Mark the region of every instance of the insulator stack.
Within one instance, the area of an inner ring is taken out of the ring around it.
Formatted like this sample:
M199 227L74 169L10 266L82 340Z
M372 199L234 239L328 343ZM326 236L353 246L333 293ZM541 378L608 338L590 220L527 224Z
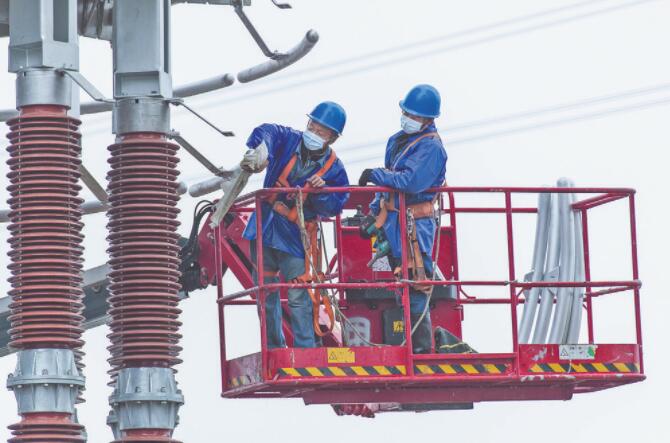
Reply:
M115 390L109 400L113 410L109 418L117 442L176 442L171 437L177 418L177 409L184 401L176 385L173 366L180 363L179 330L179 258L177 209L178 197L177 145L170 143L161 133L131 133L120 137L118 143L110 146L109 199L110 208L108 212L110 284L109 313L111 317L109 338L111 343L109 347L112 379Z
M82 289L82 228L79 192L81 153L79 127L80 121L67 116L67 107L52 105L31 105L22 108L19 117L9 121L9 196L10 270L9 281L11 285L10 346L22 352L29 363L14 375L13 389L18 396L21 390L30 389L30 368L41 367L39 375L62 376L57 370L72 361L80 370L81 364L83 294ZM26 412L21 410L22 422L10 427L14 435L10 442L60 441L67 442L83 441L81 434L82 427L74 422L71 413ZM83 386L83 379L74 370L68 377L74 375L74 386ZM23 376L28 376L24 384Z
M169 142L161 134L133 134L123 137L119 143L110 146L109 198L110 208L108 212L109 222L110 308L111 324L110 345L112 371L130 367L171 367L180 362L178 355L181 349L178 345L179 335L179 259L177 209L178 196L177 145Z
M10 258L12 309L11 313L10 346L16 349L31 349L56 347L74 349L82 345L82 277L81 214L79 193L80 135L77 131L80 122L67 116L65 107L53 106L31 106L23 109L19 117L8 122L10 129L8 137L10 141L8 164L10 168L9 205Z
M170 432L165 431L143 430L138 430L136 431L128 431L128 435L124 438L115 440L111 443L180 443L179 441L175 440L170 437Z
M29 443L42 442L65 443L82 443L87 440L82 436L83 426L72 422L69 415L70 414L36 413L34 414L26 414L20 424L10 426L9 429L13 431L13 437L8 440L8 443Z

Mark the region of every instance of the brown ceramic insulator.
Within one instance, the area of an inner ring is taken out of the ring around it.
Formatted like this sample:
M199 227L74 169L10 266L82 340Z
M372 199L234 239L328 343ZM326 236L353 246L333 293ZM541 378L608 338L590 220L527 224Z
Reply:
M82 291L81 287L82 253L80 179L80 146L79 121L67 116L67 108L60 106L29 106L22 108L19 116L9 121L9 183L8 189L10 248L9 281L11 285L10 346L16 349L63 348L76 349L82 345Z
M20 423L8 427L12 432L12 436L7 443L82 443L86 441L82 435L83 427L79 424L72 422L70 414L56 413L33 413L29 414L24 414Z
M111 443L181 443L178 441L170 438L171 430L147 429L138 429L136 430L130 430L125 433L126 435L120 439L114 441Z
M109 198L108 223L110 298L110 360L112 377L122 368L159 366L170 367L179 363L179 297L179 258L177 210L178 195L177 146L167 141L163 134L127 134L116 144L110 146ZM125 441L173 441L169 440L122 440Z

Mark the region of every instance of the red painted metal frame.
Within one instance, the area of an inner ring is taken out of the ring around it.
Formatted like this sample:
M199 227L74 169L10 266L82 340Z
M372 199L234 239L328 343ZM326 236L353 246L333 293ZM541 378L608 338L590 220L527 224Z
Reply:
M323 403L381 401L470 401L536 399L570 399L573 393L589 392L643 380L645 376L642 355L642 330L640 312L640 290L635 219L634 190L625 188L597 188L441 187L433 190L448 198L449 208L441 210L442 215L448 215L453 232L451 249L457 258L456 226L458 213L504 214L506 223L508 280L482 280L460 281L457 259L453 264L453 280L412 282L408 281L408 265L406 259L402 260L402 282L343 282L343 257L337 256L339 282L330 281L320 284L283 283L267 284L261 281L258 285L230 295L224 295L220 270L217 274L223 396L237 398L302 397L306 403ZM302 376L287 379L278 376L281 363L298 369L300 364L315 368L324 365L326 348L266 350L265 294L275 289L302 288L332 288L338 291L340 300L344 301L344 290L372 288L401 289L406 324L410 324L409 313L409 288L411 283L458 286L457 304L510 304L513 352L502 354L436 354L418 355L412 353L410 328L405 328L406 344L402 347L370 348L354 348L358 355L356 364L373 366L390 364L404 365L406 373L389 376L312 377ZM521 296L522 291L532 287L583 287L586 291L585 301L589 343L594 344L593 298L623 291L633 291L636 331L636 342L632 344L597 345L604 363L635 365L629 373L594 373L544 374L540 377L528 372L531 361L561 366L560 362L550 356L558 356L557 345L544 345L544 350L538 354L537 345L518 344L517 317L518 305L526 302ZM582 215L585 274L585 282L521 282L516 279L514 255L513 218L514 214L534 214L537 208L513 207L512 195L531 193L558 193L599 194L576 202L571 206ZM588 215L589 210L620 199L628 199L632 264L632 280L591 281ZM224 312L226 305L256 305L256 300L245 298L253 295L258 296L261 322L261 352L232 360L226 359ZM430 365L504 362L509 366L499 375L460 373L454 375L415 373L421 362ZM353 209L377 192L395 192L383 187L345 187L339 188L303 189L303 193L348 192L351 197L345 209ZM273 194L296 192L290 188L262 189L239 198L231 212L246 213L259 210L264 199ZM455 194L492 193L504 195L504 207L457 207ZM510 298L480 298L467 296L463 290L464 286L508 286ZM342 244L341 216L334 218L337 246ZM438 385L448 387L449 395L441 390L427 396L426 391ZM256 270L263 267L261 245L258 241ZM400 194L399 209L402 215L406 207L404 195ZM401 233L406 229L406 217L400 217ZM261 216L256 219L258 233L262 233ZM406 237L401 236L401 248L407 249ZM394 358L388 358L387 349L395 349ZM219 229L216 234L218 246L221 233ZM244 373L251 368L258 373ZM546 361L539 357L549 354ZM593 288L604 288L594 293ZM233 378L238 384L231 385Z

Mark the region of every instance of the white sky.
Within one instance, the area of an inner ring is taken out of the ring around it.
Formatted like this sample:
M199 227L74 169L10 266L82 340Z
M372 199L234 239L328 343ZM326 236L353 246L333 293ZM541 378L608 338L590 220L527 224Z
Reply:
M304 406L300 400L224 400L220 398L217 326L213 290L197 293L183 304L183 363L177 377L187 401L175 437L187 442L227 440L308 442L445 440L474 442L515 441L522 442L669 441L664 394L670 391L667 373L668 309L668 209L663 177L667 177L670 72L666 46L670 38L670 3L666 0L637 1L603 0L585 2L549 0L468 1L292 0L293 11L279 11L268 1L256 1L248 13L272 48L281 49L294 45L309 27L318 30L322 39L310 55L289 70L270 78L189 101L220 126L238 133L235 139L224 139L181 110L174 113L173 126L214 161L228 167L239 160L247 134L257 123L276 122L302 129L306 114L319 100L337 100L347 109L349 120L344 136L335 146L354 182L364 168L381 165L385 138L399 129L398 101L413 84L427 81L443 92L444 114L438 121L449 152L448 180L451 185L543 185L565 175L583 185L636 187L646 366L647 382L578 397L569 402L493 403L476 405L474 411L379 415L375 420L335 416L329 406ZM263 59L230 7L183 5L173 8L173 66L175 85L242 69ZM503 220L470 217L460 224L459 245L463 278L505 278ZM591 225L594 278L631 278L624 205L595 214ZM79 410L92 443L112 440L105 421L108 410L106 328L86 332L87 402ZM465 340L481 351L509 351L509 310L474 308L466 311ZM596 301L596 340L606 342L633 340L630 296L622 294ZM101 181L107 171L107 145L111 143L109 114L84 119L84 162ZM111 96L111 51L105 42L82 41L81 72L107 94ZM259 341L254 309L231 308L228 350L235 356L255 351ZM105 217L97 215L86 217L86 266L105 262ZM517 267L520 276L530 267L534 219L516 217ZM10 436L4 426L15 422L15 402L10 392L0 389L0 440ZM0 66L0 108L14 107L13 76ZM189 182L207 177L206 171L189 157L182 156L182 178ZM566 9L476 32L454 33L562 7ZM182 201L182 233L188 232L194 200L186 197ZM611 95L617 97L539 113L540 109ZM462 125L531 111L525 115L466 128ZM14 357L0 359L1 375L13 370ZM228 293L240 287L230 276L225 282ZM6 229L0 229L0 244L5 245ZM3 43L0 60L8 58ZM3 172L0 189L7 185ZM9 285L0 282L4 294Z

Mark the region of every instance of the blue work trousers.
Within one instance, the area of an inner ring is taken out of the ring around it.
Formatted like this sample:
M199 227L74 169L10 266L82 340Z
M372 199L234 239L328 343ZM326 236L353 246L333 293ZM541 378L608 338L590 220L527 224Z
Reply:
M410 286L409 296L410 300L410 318L413 330L412 339L412 347L415 354L431 353L432 347L432 323L430 313L430 309L426 310L426 314L418 325L416 323L419 321L428 301L428 295L424 292L415 289L414 287ZM433 264L430 255L422 254L425 271L427 279L431 279L433 275ZM391 261L394 267L401 266L401 259L393 257ZM397 304L402 304L402 296L397 294L396 298ZM410 278L416 278L410 274Z
M288 289L288 302L290 310L291 326L294 337L294 347L305 348L315 347L316 343L312 317L313 304L306 289ZM283 251L263 245L263 268L266 273L274 273L279 272L285 281L289 281L305 273L305 265L304 258L294 256ZM265 306L266 314L267 348L273 348L287 347L282 328L282 313L279 290L266 294ZM251 240L251 261L256 265L256 242ZM265 284L276 283L280 281L278 276L266 276L264 280ZM254 272L254 282L258 281L256 273Z
M414 315L420 314L424 311L428 298L427 293L419 291L410 286L410 313ZM425 253L422 254L424 267L427 279L431 279L433 274L433 263L431 257ZM401 267L401 259L398 257L390 257L390 261L393 268ZM402 303L402 298L400 294L396 299L397 303L401 305ZM411 269L410 271L410 278L411 276Z

